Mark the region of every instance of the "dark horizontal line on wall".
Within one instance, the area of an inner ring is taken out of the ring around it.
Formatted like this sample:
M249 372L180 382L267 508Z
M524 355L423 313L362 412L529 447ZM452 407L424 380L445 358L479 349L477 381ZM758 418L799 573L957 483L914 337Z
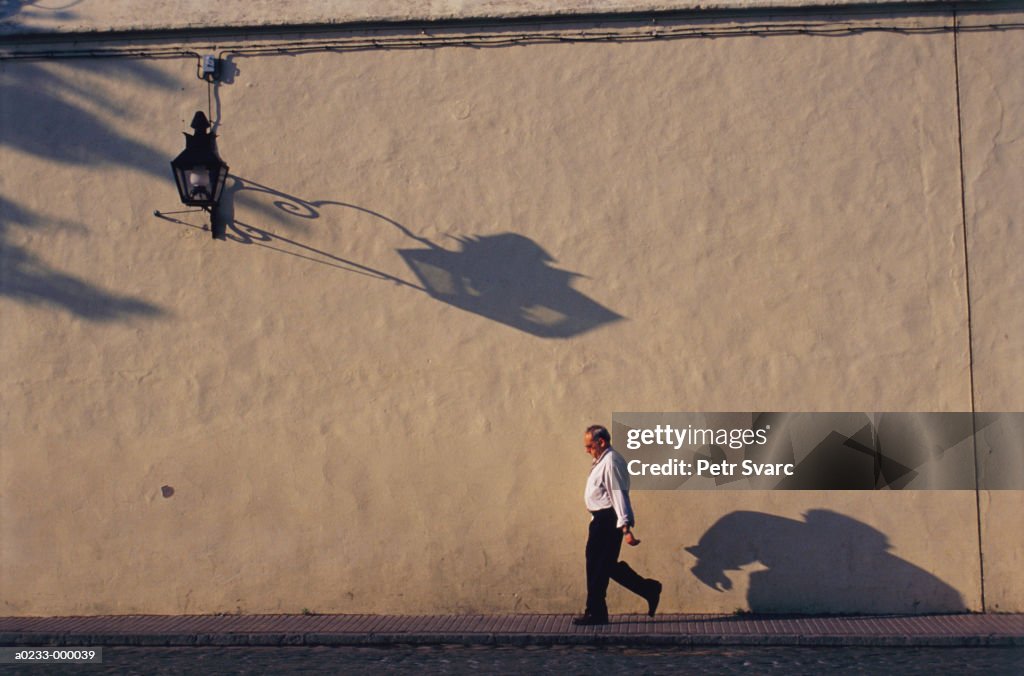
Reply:
M652 22L706 22L768 18L776 20L798 17L836 18L907 18L950 14L957 10L976 14L1024 12L1024 0L969 0L957 2L870 2L835 5L787 5L783 0L779 5L742 8L699 8L636 12L568 13L447 19L385 20L376 19L322 23L245 24L233 26L189 27L172 27L156 29L90 30L56 32L27 28L22 32L0 33L0 45L55 44L125 41L239 39L250 41L297 33L306 34L359 33L380 31L412 33L427 29L472 31L519 30L544 26L554 29L567 25L607 23L638 26Z
M282 42L280 33L273 34L276 40L238 39L233 43L176 45L170 46L146 45L138 40L131 46L91 46L75 44L73 49L61 49L60 43L48 43L46 47L0 49L0 61L118 58L146 58L150 59L201 58L201 53L216 53L222 59L232 56L248 56L378 50L436 49L446 47L493 48L520 45L647 42L676 40L755 36L761 38L800 35L825 37L848 36L870 33L923 34L1020 30L1024 29L1024 22L982 24L957 27L951 12L946 23L895 23L893 15L877 17L882 23L868 24L849 18L845 23L837 18L799 23L775 17L765 18L763 23L739 22L723 25L711 23L662 22L655 24L607 23L599 27L570 29L536 25L532 33L523 25L500 30L469 32L464 28L448 31L432 28L427 32L350 33L343 35L298 38Z

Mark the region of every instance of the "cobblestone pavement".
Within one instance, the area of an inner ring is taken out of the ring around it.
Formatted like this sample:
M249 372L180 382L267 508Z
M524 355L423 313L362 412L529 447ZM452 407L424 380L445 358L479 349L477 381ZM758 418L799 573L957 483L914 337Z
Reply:
M636 648L617 646L551 646L545 647L444 645L422 646L397 645L386 647L103 647L103 663L86 665L0 666L0 674L252 674L283 673L324 674L435 674L491 673L628 674L754 674L773 673L798 674L844 673L853 674L1019 674L1024 673L1024 647L945 648L923 647L784 647Z

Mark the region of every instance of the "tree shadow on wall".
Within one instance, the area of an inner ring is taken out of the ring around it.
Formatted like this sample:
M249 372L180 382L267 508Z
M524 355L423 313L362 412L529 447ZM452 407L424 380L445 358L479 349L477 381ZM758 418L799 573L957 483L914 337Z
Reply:
M25 5L30 3L31 0L0 0L0 20L9 18L21 12Z
M23 248L6 242L6 229L9 222L28 228L38 220L34 215L0 197L0 294L29 305L45 304L58 307L85 319L95 321L112 321L135 315L154 316L164 314L160 308L141 300L102 289L83 280L54 269Z
M64 11L81 3L84 0L65 0L57 6L44 6L37 4L39 0L0 0L0 20L8 19L18 14L27 8L39 11L44 11L55 19L67 19L75 15L73 13Z
M532 335L544 338L568 338L624 318L571 287L573 281L582 275L553 267L554 258L533 240L515 232L454 239L460 247L453 251L415 234L402 224L372 210L349 203L328 200L308 201L233 175L232 181L225 189L218 216L223 221L224 239L244 244L257 244L361 274L368 275L426 293L434 299ZM306 219L318 219L324 206L335 206L368 214L421 246L396 251L419 281L418 285L372 267L322 251L296 241L236 220L233 202L244 191L271 196L275 213Z
M112 121L127 114L107 98L104 91L83 85L76 74L94 70L164 89L175 87L176 82L160 71L145 64L125 61L108 61L101 64L77 63L71 73L36 63L21 63L5 74L0 93L0 146L58 164L91 168L107 166L129 167L141 172L163 177L167 172L167 158L146 145L125 136ZM13 233L15 228L24 231L74 230L86 235L89 229L86 225L48 218L17 202L9 195L0 195L0 295L31 305L50 305L91 321L113 321L134 315L153 316L164 314L162 309L146 301L104 288L55 268L18 241L32 236L24 232ZM96 196L97 200L109 198L106 194Z
M738 511L722 517L701 538L699 544L684 549L698 559L691 572L707 586L719 592L732 589L732 581L725 573L758 562L768 568L750 574L747 600L751 611L769 613L889 613L962 612L967 609L959 592L927 571L891 554L888 537L871 526L836 512L820 509L807 511L804 522L758 512Z

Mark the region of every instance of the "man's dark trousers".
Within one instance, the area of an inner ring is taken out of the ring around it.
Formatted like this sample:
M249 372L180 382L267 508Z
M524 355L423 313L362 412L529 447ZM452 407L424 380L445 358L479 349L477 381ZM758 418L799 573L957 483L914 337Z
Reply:
M623 535L622 529L616 526L617 517L613 508L596 511L590 524L586 550L587 593L586 614L598 619L606 619L608 615L606 596L609 579L613 579L622 586L645 598L649 590L649 581L632 570L628 564L618 561Z

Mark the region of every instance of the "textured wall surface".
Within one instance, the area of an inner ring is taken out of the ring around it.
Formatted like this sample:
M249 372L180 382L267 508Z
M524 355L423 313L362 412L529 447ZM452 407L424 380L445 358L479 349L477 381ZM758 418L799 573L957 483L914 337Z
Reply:
M220 0L214 3L203 0L181 0L171 3L148 0L56 0L44 2L29 0L0 0L0 34L62 33L234 27L241 26L272 26L407 21L431 21L543 16L565 16L610 13L754 9L758 8L835 7L863 4L860 0L645 0L373 0L290 0L285 3L275 0ZM872 0L877 5L904 5L915 0ZM917 4L944 4L935 0L917 0Z
M1024 43L1019 32L965 34L960 38L960 74L964 139L964 176L971 288L971 315L976 403L979 410L1024 410L1024 268L1020 265L1024 242L1024 96L1024 80L1017 74L1024 59ZM1021 571L1024 567L1024 550L1019 524L1024 508L1024 491L997 491L981 495L987 606L995 610L1024 608L1024 587L1021 583ZM993 21L1004 23L1020 20L1020 15L965 17L965 27Z
M580 496L589 465L580 440L584 426L626 410L935 411L971 409L971 339L978 409L1020 409L1024 338L1019 311L1020 192L1020 31L960 36L962 116L958 116L956 52L952 33L869 33L836 37L801 35L668 41L238 56L212 96L221 149L233 176L222 207L229 239L212 242L202 214L151 215L180 209L168 168L194 113L209 101L191 58L1 62L0 398L0 614L262 612L556 612L582 606L586 514ZM664 611L796 610L841 612L981 609L977 496L969 492L635 493L641 546L623 555L640 571L665 581ZM986 592L1004 610L1023 609L1018 492L982 496ZM958 126L962 117L972 320L969 332ZM641 609L617 589L610 598L613 612ZM919 25L947 25L950 17L916 18Z

